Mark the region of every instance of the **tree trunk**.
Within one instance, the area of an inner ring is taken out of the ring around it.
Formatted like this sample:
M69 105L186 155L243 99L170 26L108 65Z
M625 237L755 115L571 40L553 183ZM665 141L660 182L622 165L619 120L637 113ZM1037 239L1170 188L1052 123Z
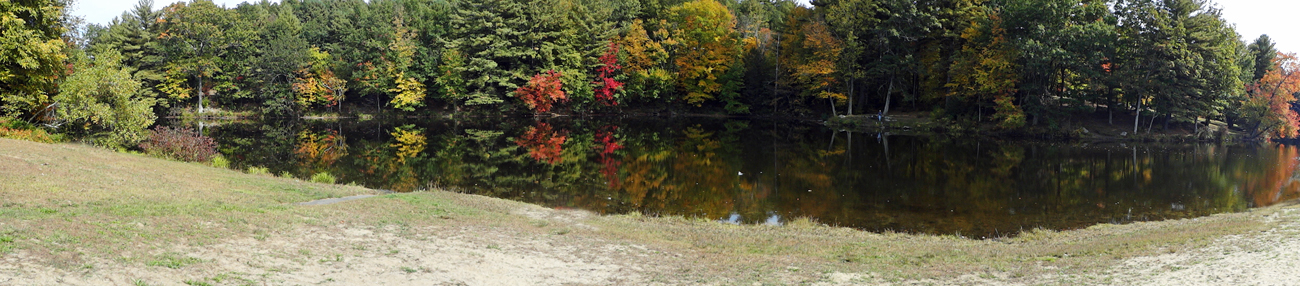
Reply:
M1141 105L1141 100L1139 97L1137 108L1136 107L1135 112L1134 127L1133 134L1136 135L1138 131L1140 119Z
M847 93L846 97L848 100L848 108L847 113L848 117L853 115L854 108L853 87L851 79L848 81L846 81L846 85L848 89L848 95Z
M891 75L890 83L886 93L886 100L884 108L881 114L882 117L888 114L891 101L892 97L892 91L894 79Z
M205 92L203 90L203 83L201 74L198 78L198 89L197 87L198 95L198 113L201 114L204 112L203 101L203 96Z
M828 100L831 106L831 108L833 115L838 117L837 110L837 109L834 103L834 99L832 98L828 98Z
M1172 114L1167 114L1164 119L1163 124L1163 131L1168 131L1169 127L1169 124L1172 118Z

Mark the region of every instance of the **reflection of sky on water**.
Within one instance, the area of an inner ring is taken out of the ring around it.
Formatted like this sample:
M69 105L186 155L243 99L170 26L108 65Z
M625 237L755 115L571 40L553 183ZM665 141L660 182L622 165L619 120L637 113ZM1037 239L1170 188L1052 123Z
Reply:
M763 220L762 224L772 226L779 226L783 225L782 218L780 215L773 213L767 213L768 217L764 220ZM717 221L724 223L738 225L744 222L743 218L740 214L736 213L732 213L723 219Z

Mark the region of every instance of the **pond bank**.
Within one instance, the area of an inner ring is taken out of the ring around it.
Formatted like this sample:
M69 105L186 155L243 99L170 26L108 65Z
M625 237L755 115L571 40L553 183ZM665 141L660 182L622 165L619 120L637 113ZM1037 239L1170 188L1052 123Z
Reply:
M977 124L970 122L957 122L949 118L933 118L929 112L911 112L909 113L892 113L882 119L874 114L832 117L827 119L823 124L831 128L852 131L872 133L888 132L894 134L931 135L938 134L962 137L985 137L1009 139L1031 139L1092 141L1101 142L1234 142L1251 141L1248 135L1240 131L1227 129L1222 121L1211 121L1194 124L1187 122L1176 122L1165 126L1148 120L1141 122L1135 132L1132 115L1117 114L1113 117L1105 112L1079 113L1072 116L1067 120L1053 124L1043 123L1010 130L1000 128L993 122L981 122Z
M1261 251L1279 267L1300 260L1300 254L1271 242L1294 240L1300 215L1295 206L1278 206L1199 218L1114 225L1104 224L1073 231L1028 231L1017 237L981 240L958 237L866 232L822 225L804 218L780 226L724 224L709 220L631 215L602 216L575 210L552 209L512 201L438 191L392 194L351 186L325 185L164 160L71 144L46 144L0 139L0 253L0 282L17 285L188 284L194 285L295 284L351 285L363 282L398 285L457 284L631 284L878 284L1151 284L1161 277L1198 279L1179 284L1214 284L1213 276L1178 275L1200 261L1221 266L1222 273L1251 273L1268 270L1252 264L1232 264L1230 258ZM301 206L296 203L360 195L379 196L324 205ZM1232 275L1245 283L1295 274L1281 273L1276 276ZM1258 245L1230 247L1244 241Z

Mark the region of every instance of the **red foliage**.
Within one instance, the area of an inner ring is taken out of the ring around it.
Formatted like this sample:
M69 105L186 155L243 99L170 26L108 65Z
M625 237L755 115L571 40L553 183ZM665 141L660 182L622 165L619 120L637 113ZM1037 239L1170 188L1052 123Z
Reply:
M617 63L617 55L619 48L617 43L611 42L608 51L599 58L603 65L598 68L599 75L594 83L598 86L595 92L595 96L598 101L607 106L614 106L618 104L613 96L625 84L616 80L611 76L621 68Z
M548 112L551 108L553 103L567 99L566 95L562 90L561 72L550 70L544 73L536 75L524 86L517 89L515 93L529 108L539 112Z
M540 122L534 127L530 127L520 138L516 140L516 144L523 147L529 151L529 155L540 162L544 162L553 165L560 163L562 160L563 143L567 142L566 132L562 131L555 131L549 124Z
M614 152L620 149L624 148L613 135L618 126L604 126L595 135L595 140L598 146L596 148L601 148L599 161L603 166L601 172L607 180L611 189L617 189L621 184L618 175L618 168L622 163L612 157Z

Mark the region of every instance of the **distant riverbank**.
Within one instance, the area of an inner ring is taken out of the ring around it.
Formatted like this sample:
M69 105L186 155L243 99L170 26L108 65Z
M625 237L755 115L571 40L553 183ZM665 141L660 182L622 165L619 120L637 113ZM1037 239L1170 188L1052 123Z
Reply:
M1200 218L1116 225L1104 224L1073 231L1029 231L1012 238L978 240L959 237L866 232L823 225L801 218L779 226L757 225L737 226L706 220L639 215L601 216L582 211L550 209L518 202L439 191L390 194L353 186L319 184L109 151L81 145L37 143L0 139L0 253L0 280L7 284L261 285L386 283L392 285L463 284L476 285L513 284L555 285L560 284L827 284L1141 284L1178 282L1182 284L1236 283L1265 282L1295 274L1245 275L1269 270L1268 265L1222 264L1262 253L1277 267L1300 261L1300 255L1285 244L1297 237L1300 215L1295 206L1279 206ZM297 203L359 195L379 196L320 205L301 205ZM1199 270L1223 275L1186 273Z

